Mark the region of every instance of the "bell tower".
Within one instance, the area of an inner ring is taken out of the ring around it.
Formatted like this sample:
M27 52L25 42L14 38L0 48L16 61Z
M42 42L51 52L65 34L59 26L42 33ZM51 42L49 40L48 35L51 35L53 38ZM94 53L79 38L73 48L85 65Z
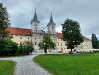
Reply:
M35 32L36 34L39 30L39 22L40 22L37 18L36 9L35 12L33 20L31 20L31 29L33 33Z
M51 14L50 20L47 26L48 28L48 33L52 34L56 34L56 32L55 28L56 24L53 22L52 13Z

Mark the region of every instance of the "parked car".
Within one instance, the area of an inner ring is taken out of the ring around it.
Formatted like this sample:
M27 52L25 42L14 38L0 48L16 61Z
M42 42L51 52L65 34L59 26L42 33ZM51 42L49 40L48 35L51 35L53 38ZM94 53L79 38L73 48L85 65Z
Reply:
M77 50L76 53L79 53Z

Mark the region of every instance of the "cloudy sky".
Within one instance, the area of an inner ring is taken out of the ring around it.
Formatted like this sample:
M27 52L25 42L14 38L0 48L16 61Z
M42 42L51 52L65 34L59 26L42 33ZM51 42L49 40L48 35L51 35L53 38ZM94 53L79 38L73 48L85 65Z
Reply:
M56 30L57 32L61 32L62 31L62 27L61 25L66 19L67 18L77 21L80 23L81 31L82 35L83 35L89 38L90 39L91 39L91 35L92 33L96 34L99 40L99 0L0 0L0 3L4 3L2 4L7 8L10 18L11 26L14 27L18 27L19 25L19 28L26 28L30 29L31 27L31 21L33 18L35 11L35 7L36 9L38 19L40 22L39 27L40 25L40 29L42 29L46 31L47 31L47 25L50 19L51 11L52 13L53 19L56 24Z

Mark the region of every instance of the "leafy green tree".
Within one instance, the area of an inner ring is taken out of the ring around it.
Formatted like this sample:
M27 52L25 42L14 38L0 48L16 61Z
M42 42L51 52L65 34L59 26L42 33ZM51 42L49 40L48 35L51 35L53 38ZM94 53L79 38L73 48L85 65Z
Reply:
M39 41L38 47L39 45L40 49L44 49L44 52L47 53L47 49L55 49L56 44L52 41L49 34L45 34L42 41L40 43Z
M92 45L94 49L98 49L99 48L99 44L97 38L95 34L92 34Z
M4 8L2 3L0 3L0 38L4 38L9 36L9 31L6 30L6 28L10 26L9 18L8 13L6 8L5 6Z
M32 42L28 41L24 41L23 43L24 47L28 48L27 49L27 52L28 54L33 52L31 51L34 51L34 46Z
M74 21L70 19L66 19L66 22L65 20L63 25L62 23L62 28L63 38L61 38L65 41L67 41L67 44L66 44L69 49L70 47L72 53L72 49L84 41L83 38L82 34L81 33L80 24L76 21Z
M22 55L23 54L25 49L23 45L21 44L20 44L17 51L17 55Z
M29 41L24 41L23 43L19 45L17 53L19 55L20 54L21 55L33 53L31 52L34 51L34 47L32 43Z
M11 55L15 55L15 54L18 49L18 44L10 40L4 39L2 39L2 43L0 43L0 55L9 55L7 56Z

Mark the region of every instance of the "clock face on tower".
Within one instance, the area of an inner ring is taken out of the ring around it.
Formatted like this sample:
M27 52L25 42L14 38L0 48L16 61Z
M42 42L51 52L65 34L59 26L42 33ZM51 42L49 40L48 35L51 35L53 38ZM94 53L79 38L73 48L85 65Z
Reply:
M36 26L37 26L36 22L35 25Z

